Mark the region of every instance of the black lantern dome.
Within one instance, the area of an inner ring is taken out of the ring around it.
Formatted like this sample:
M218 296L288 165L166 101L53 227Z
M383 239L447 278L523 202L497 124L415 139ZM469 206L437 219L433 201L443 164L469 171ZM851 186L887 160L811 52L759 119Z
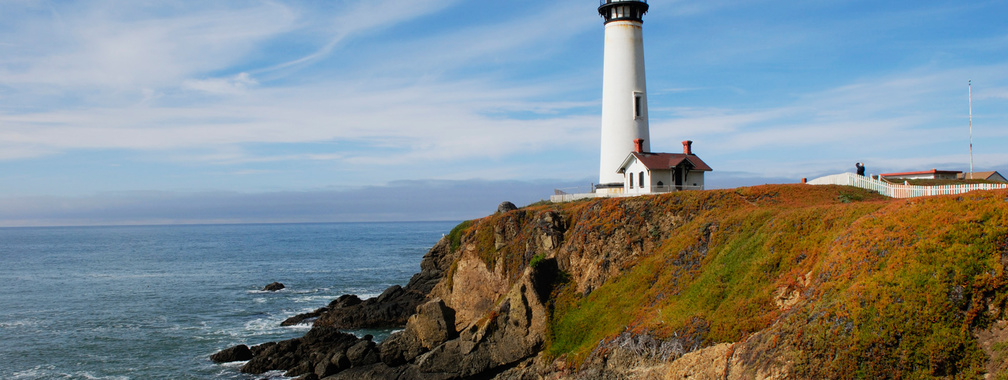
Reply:
M642 17L647 11L649 7L646 0L600 0L600 5L598 9L599 14L603 17L606 23L623 20L634 21L642 23L643 21Z

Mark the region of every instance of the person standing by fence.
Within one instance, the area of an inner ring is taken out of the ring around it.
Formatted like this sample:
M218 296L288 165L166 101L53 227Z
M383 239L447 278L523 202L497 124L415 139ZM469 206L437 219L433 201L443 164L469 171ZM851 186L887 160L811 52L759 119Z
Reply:
M856 162L857 174L857 175L862 176L864 176L865 171L865 167L862 163L858 162L857 164Z

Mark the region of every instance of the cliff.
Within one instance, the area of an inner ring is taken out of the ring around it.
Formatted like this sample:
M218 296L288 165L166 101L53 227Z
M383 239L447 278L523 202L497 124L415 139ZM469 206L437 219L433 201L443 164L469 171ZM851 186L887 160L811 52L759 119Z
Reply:
M978 192L955 196L893 200L854 188L832 186L774 185L531 206L460 224L425 257L426 292L404 330L373 346L370 357L331 371L310 372L306 377L353 378L704 378L746 379L751 378L975 377L1008 374L1008 327L1004 310L1008 295L1008 191ZM303 360L293 376L341 358L338 352Z

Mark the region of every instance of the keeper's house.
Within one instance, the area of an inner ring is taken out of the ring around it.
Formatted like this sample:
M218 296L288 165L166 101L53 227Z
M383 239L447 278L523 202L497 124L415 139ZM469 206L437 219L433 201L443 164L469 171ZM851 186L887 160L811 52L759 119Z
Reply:
M713 171L706 163L693 153L691 149L692 141L683 141L683 154L645 152L643 148L643 139L635 139L635 151L631 152L619 167L618 173L624 174L623 193L628 195L633 194L644 194L661 193L692 189L700 190L704 189L704 172Z

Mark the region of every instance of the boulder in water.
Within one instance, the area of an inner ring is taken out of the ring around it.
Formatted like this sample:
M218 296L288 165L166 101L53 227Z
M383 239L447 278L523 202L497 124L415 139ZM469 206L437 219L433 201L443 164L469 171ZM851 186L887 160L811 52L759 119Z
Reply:
M274 282L265 286L262 290L263 291L278 291L285 288L285 285L279 282Z
M210 358L214 363L223 363L239 361L246 361L253 358L253 353L247 345L242 344L221 351L212 355Z

